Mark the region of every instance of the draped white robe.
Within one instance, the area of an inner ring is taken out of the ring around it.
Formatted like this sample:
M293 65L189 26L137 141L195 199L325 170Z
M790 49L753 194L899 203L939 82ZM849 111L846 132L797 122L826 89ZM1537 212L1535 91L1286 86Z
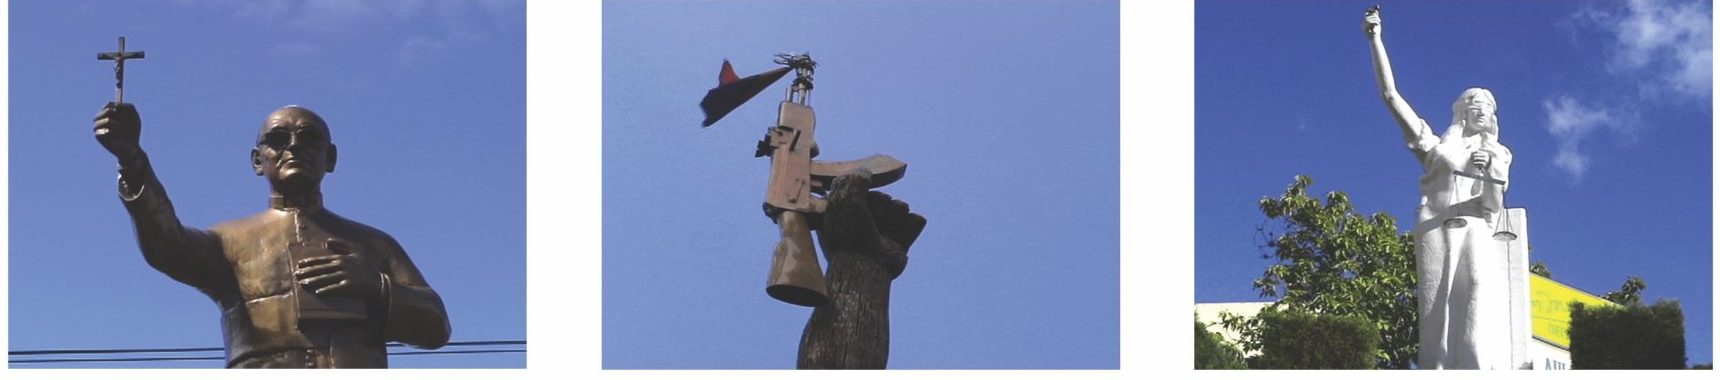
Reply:
M1512 154L1505 146L1476 136L1463 137L1460 125L1452 125L1444 138L1434 135L1424 120L1414 134L1405 136L1410 149L1421 162L1424 171L1420 181L1421 200L1414 232L1416 261L1418 274L1419 366L1424 369L1511 369L1511 354L1508 262L1505 243L1493 238L1497 219L1503 215L1503 197L1506 187L1453 173L1457 171L1507 182ZM1485 169L1471 167L1471 155L1479 150L1492 155L1491 164Z

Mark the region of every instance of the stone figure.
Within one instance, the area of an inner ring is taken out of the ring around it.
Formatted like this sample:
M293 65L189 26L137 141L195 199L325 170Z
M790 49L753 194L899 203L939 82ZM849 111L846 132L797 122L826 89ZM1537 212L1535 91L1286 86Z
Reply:
M903 273L908 259L907 252L926 225L926 218L911 212L907 204L882 192L872 191L872 175L864 170L834 179L818 240L830 267L825 274L830 292L828 301L817 306L804 329L796 366L801 369L885 369L887 363L889 348L889 301L892 281Z
M1464 90L1453 106L1453 118L1443 135L1437 135L1398 92L1381 35L1381 20L1377 6L1365 12L1363 28L1371 43L1377 78L1383 100L1403 132L1407 146L1423 169L1420 179L1421 200L1414 232L1418 281L1419 343L1418 367L1426 369L1514 369L1511 359L1511 328L1506 244L1496 239L1512 160L1511 151L1498 141L1497 101L1488 89L1475 87Z
M108 103L95 118L95 138L119 161L119 197L132 218L140 249L149 265L177 281L193 287L210 297L220 307L227 368L379 368L387 366L386 342L395 341L423 348L438 348L449 342L450 326L441 300L397 242L385 232L339 216L324 207L320 187L325 174L334 171L337 155L327 123L310 109L290 105L270 113L260 128L250 159L256 175L266 178L270 188L267 210L203 230L183 226L140 144L141 120L133 104Z

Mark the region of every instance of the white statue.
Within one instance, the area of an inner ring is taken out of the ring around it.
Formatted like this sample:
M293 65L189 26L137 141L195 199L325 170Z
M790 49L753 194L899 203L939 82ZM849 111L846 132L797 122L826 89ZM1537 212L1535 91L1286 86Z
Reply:
M1403 133L1408 147L1423 167L1420 179L1421 200L1414 232L1418 282L1419 342L1419 368L1427 369L1514 369L1511 359L1511 325L1506 244L1494 238L1504 209L1503 204L1512 156L1509 150L1498 142L1497 102L1488 89L1476 87L1465 90L1453 106L1453 120L1443 135L1435 135L1429 125L1410 107L1397 90L1381 35L1381 17L1377 7L1367 10L1362 27L1371 42L1376 74L1383 99Z

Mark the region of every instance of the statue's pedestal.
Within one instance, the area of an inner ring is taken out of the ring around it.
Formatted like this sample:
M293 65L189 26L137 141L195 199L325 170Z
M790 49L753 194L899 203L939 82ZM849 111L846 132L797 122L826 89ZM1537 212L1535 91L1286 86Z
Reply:
M1532 317L1530 313L1529 266L1529 236L1527 225L1526 208L1511 208L1506 210L1506 220L1503 224L1518 237L1514 240L1506 242L1506 256L1509 280L1510 326L1511 359L1509 363L1513 363L1515 369L1531 369L1532 359L1529 352L1532 336Z

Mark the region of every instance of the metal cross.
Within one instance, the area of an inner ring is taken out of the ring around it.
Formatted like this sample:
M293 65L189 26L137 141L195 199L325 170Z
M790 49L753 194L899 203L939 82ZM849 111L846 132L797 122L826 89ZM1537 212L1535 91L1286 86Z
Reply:
M123 103L123 84L125 61L129 59L143 59L145 55L144 51L125 52L125 37L121 36L118 39L118 51L98 53L98 60L110 60L115 61L116 95L116 103Z

